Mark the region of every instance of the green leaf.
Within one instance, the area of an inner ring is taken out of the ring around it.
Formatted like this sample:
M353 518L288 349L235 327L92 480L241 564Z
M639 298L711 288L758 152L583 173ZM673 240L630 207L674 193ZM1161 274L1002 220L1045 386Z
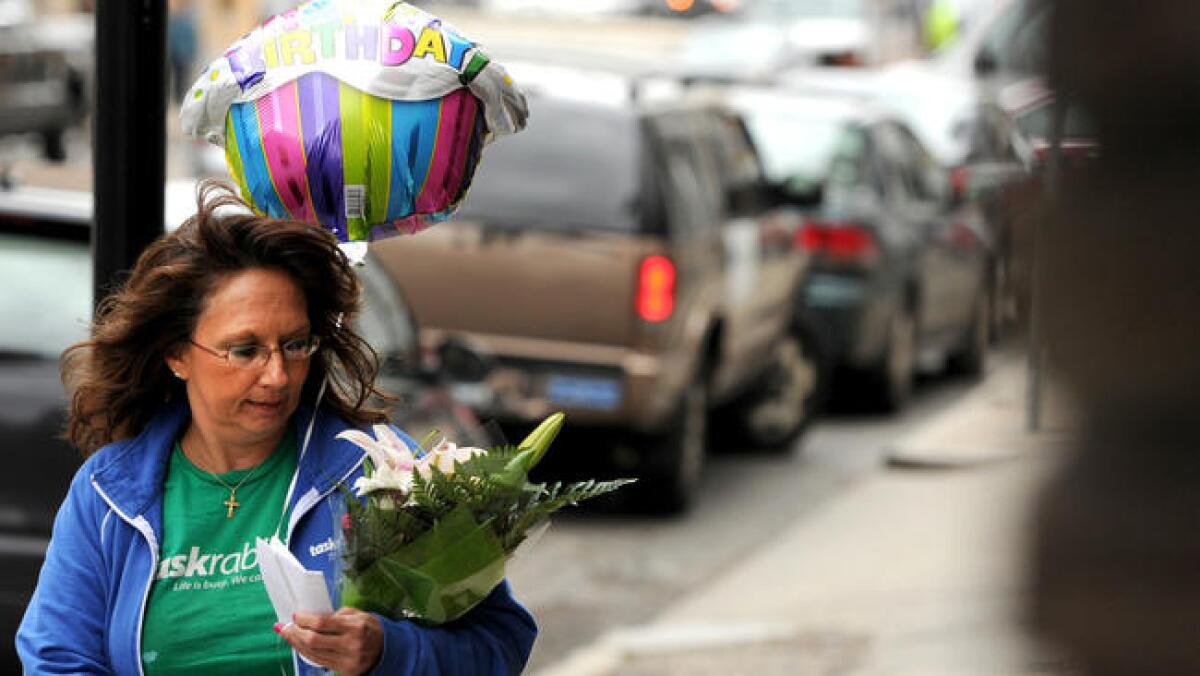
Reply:
M456 619L486 597L503 577L505 553L488 523L477 524L467 509L457 508L436 524L428 533L377 561L343 591L343 600L347 599L346 590L350 590L349 602L360 609L387 608L389 613L413 616L438 624Z
M548 418L518 446L497 447L457 465L450 475L433 468L427 478L416 473L411 491L407 495L390 494L397 508L381 509L382 492L361 500L345 491L350 527L345 530L343 601L348 605L395 617L441 624L460 616L486 596L503 577L505 560L525 539L529 531L558 510L618 489L632 481L531 484L527 473L541 459L562 428L563 416L558 413Z

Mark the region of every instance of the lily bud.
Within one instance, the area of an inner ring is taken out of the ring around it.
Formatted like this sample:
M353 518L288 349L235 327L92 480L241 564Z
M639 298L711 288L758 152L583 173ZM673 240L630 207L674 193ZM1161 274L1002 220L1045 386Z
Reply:
M559 433L565 420L565 413L557 412L548 417L541 423L519 444L518 449L523 452L517 457L526 456L524 469L529 472L541 459ZM527 457L525 451L533 451Z

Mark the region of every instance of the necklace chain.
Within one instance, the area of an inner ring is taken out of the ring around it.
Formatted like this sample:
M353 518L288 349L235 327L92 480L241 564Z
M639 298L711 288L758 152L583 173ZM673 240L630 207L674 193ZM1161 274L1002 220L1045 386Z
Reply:
M227 519L231 519L237 507L242 506L236 499L236 491L261 469L261 467L267 463L264 461L247 473L237 484L232 486L219 477L217 474L208 470L203 470L215 480L230 491L230 497L221 503L227 508ZM182 450L182 442L180 446Z
M236 497L236 491L250 478L255 474L262 465L260 465L252 470L244 477L235 486L231 486L214 473L210 471L208 473L226 488L230 490L230 497L221 504L227 506L227 519L232 518L237 507L241 506L241 503L237 502Z

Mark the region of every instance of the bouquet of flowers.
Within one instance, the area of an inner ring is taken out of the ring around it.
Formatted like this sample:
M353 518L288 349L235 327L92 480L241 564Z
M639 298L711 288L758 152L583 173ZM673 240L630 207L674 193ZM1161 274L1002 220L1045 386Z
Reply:
M616 490L632 481L532 484L527 475L545 453L562 427L563 415L557 412L541 423L520 445L485 449L459 447L444 439L430 450L412 449L387 425L375 425L374 438L355 429L338 435L367 451L366 471L347 496L342 528L345 557L341 588L343 605L398 618L403 617L434 624L450 623L483 600L504 577L505 563L530 532L560 508Z

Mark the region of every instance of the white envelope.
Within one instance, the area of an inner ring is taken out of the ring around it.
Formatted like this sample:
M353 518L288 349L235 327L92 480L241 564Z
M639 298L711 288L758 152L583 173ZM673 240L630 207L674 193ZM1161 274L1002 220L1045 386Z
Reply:
M306 570L276 535L269 540L257 537L256 548L257 558L263 581L279 622L285 624L291 623L294 613L298 611L314 613L332 613L333 609L328 590L322 572Z

